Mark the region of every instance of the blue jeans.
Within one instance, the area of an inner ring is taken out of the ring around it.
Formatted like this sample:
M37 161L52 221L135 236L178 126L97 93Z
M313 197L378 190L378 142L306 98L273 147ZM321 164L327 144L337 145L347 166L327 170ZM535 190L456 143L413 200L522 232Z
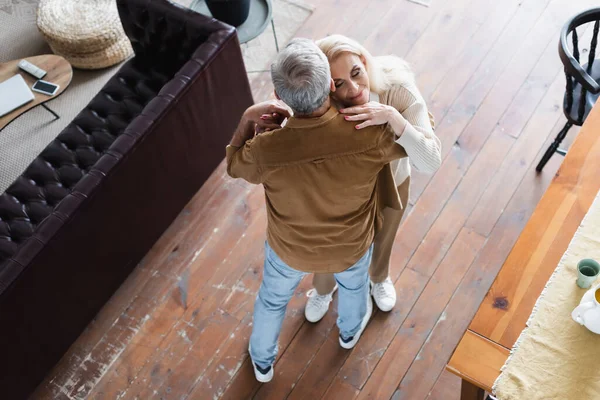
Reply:
M263 369L273 365L278 351L277 343L287 306L295 290L306 273L293 269L282 261L275 253L268 243L265 243L265 258L263 278L254 307L253 329L250 340L250 356L255 363ZM358 262L348 269L342 272L333 274L339 287L338 312L337 324L341 335L345 338L353 337L359 330L367 309L367 300L369 295L368 270L371 262L373 245Z

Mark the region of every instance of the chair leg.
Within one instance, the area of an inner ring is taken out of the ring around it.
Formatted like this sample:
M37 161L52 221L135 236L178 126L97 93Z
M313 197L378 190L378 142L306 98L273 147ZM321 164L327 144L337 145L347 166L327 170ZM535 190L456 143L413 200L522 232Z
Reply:
M536 167L536 170L538 173L542 171L543 168L549 160L553 154L557 151L559 146L562 141L566 136L566 135L569 130L573 125L571 122L567 122L557 136L553 142L549 147L544 154L542 158Z

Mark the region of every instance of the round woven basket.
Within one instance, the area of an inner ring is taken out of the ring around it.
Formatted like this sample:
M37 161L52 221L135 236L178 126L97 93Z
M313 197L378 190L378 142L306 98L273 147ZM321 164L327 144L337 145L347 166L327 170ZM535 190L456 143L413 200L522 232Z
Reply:
M37 13L37 26L55 54L61 55L71 63L73 67L87 69L95 69L104 68L118 63L129 57L133 52L131 45L123 30L119 17L115 0L40 0Z

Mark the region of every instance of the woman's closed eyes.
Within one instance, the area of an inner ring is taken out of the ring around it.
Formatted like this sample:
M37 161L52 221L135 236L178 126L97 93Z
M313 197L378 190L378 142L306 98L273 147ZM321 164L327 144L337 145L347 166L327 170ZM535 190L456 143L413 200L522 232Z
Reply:
M355 65L351 72L351 77L354 78L359 76L362 72L359 66L357 65ZM336 88L340 88L344 84L345 80L341 79L337 80L335 80L335 86Z

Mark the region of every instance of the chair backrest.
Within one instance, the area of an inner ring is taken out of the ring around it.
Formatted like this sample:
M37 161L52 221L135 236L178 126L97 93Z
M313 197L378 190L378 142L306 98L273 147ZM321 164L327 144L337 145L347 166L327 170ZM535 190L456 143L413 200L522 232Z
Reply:
M584 118L586 111L586 93L590 92L595 94L600 93L600 84L592 75L594 62L600 62L600 60L595 61L596 51L600 27L600 8L595 8L583 12L571 18L564 26L561 33L559 48L559 54L565 69L566 81L566 112L570 114L574 105L573 94L577 83L581 85L577 114L579 122L583 123ZM592 37L587 61L587 65L582 65L577 28L592 22L594 23ZM569 48L568 37L571 33L572 46L573 48L572 53Z

